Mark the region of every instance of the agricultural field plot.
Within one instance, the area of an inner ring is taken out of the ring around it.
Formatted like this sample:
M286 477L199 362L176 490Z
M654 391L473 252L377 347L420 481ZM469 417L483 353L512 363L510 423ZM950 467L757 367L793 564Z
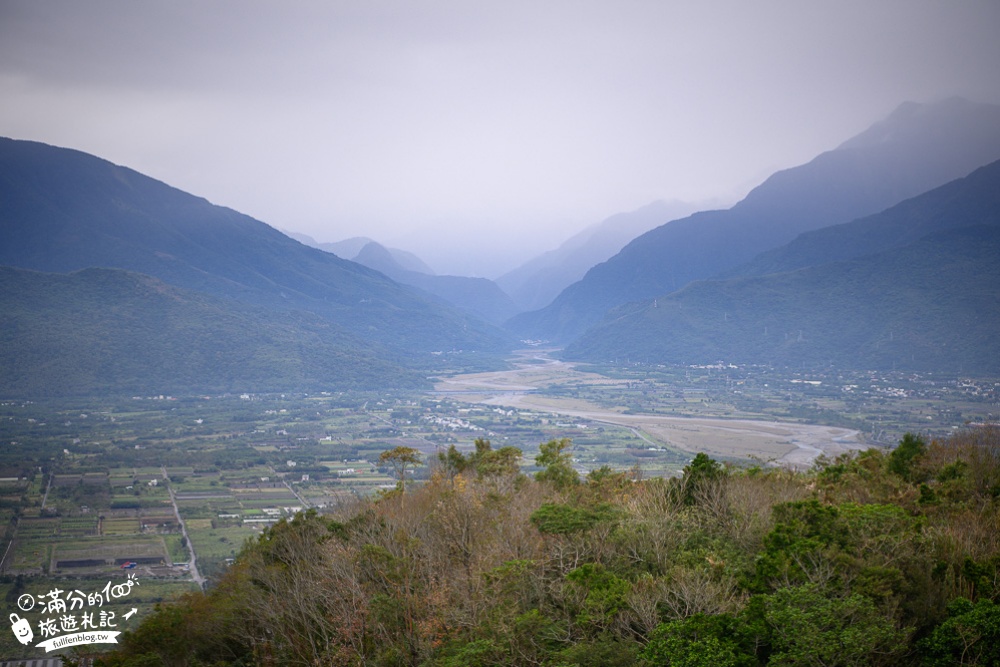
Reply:
M163 479L163 468L159 466L148 466L146 467L137 467L134 472L135 479L141 482L145 482Z
M0 481L0 506L5 506L20 503L22 498L29 492L31 485L29 481L25 479L4 479Z
M46 538L58 536L61 523L60 517L52 517L50 518L23 518L19 521L18 528L18 535L23 539Z
M101 534L111 536L126 535L140 533L142 529L142 521L137 517L123 517L119 518L106 518L101 523Z
M190 520L209 519L213 518L220 514L239 514L244 510L235 497L231 497L207 498L194 498L176 502L178 509L186 524L190 525Z
M265 497L255 498L239 497L240 506L245 510L261 509L259 510L272 509L278 510L283 514L288 514L303 509L301 501L291 493L282 495L268 494L276 497ZM241 496L249 496L255 494L238 494Z
M207 524L198 524L191 526L196 522L189 522L188 532L191 547L197 555L199 569L202 575L211 579L221 575L239 552L247 540L256 539L271 522L253 523L245 520L239 525L220 525L218 521L207 520Z
M53 542L49 568L51 574L68 574L73 572L90 575L116 572L125 563L133 562L143 566L160 566L169 564L166 545L160 536L140 536L134 535L125 537L110 537Z
M162 536L165 546L166 546L170 562L175 563L187 563L190 559L190 552L187 545L187 541L181 534L168 534Z
M305 497L324 497L331 498L342 497L347 498L371 495L381 490L391 489L395 487L397 481L392 477L385 474L367 474L335 481L330 481L320 484L303 486L304 492L299 493ZM324 503L330 505L330 501Z
M92 514L75 517L62 517L59 522L58 535L62 537L76 537L95 536L99 534L100 528L100 518Z
M323 508L348 503L360 495L366 493L362 487L356 488L354 486L339 488L334 487L332 483L318 484L304 483L296 485L299 495L303 497L311 507Z
M65 574L92 575L115 572L122 562L131 561L149 565L158 565L163 562L166 551L162 539L157 536L129 535L107 536L76 536L58 534L58 525L54 523L43 528L37 525L19 528L10 554L5 562L4 573L12 575Z
M137 472L147 474L152 471L109 466L105 471L93 471L93 461L87 461L88 470L78 473L57 472L46 477L45 508L38 510L38 516L29 516L28 511L19 519L10 551L3 564L3 572L8 575L49 576L96 576L116 574L123 562L134 562L146 568L159 568L169 561L163 540L152 533L170 529L163 521L176 522L172 509L163 505L170 500L167 490L136 483ZM156 576L176 576L180 573L158 570ZM65 464L70 467L79 459L70 456Z
M184 492L175 494L178 509L184 519L190 541L190 546L197 555L200 572L208 576L219 575L242 547L246 540L257 536L267 526L303 508L303 503L276 475L271 468L256 467L246 471L225 471L216 478L202 480L197 484L180 484ZM175 554L188 547L185 543L176 540L170 547Z
M138 510L136 518L139 520L139 530L136 532L149 533L171 533L179 531L179 525L176 514L168 503L154 507L144 508Z
M384 471L380 471L368 461L361 459L349 462L323 461L318 463L330 473L322 482L298 483L294 486L300 491L300 495L307 494L312 495L349 493L353 495L365 495L379 488L392 488L395 484L396 480Z
M176 495L212 494L227 493L226 489L220 480L221 476L218 472L193 472L185 475L174 474L170 475L170 486L174 491Z
M169 495L166 492L159 496L150 496L146 495L139 497L116 497L111 499L107 512L112 516L126 516L135 513L149 512L155 514L161 512L164 507L169 507L170 503Z
M232 488L238 488L242 486L255 486L261 482L268 483L270 477L274 476L274 471L272 467L268 465L255 465L255 466L241 469L225 470L221 471L219 481L225 486Z
M210 526L206 529L189 531L193 548L198 555L199 563L215 560L222 560L235 556L247 538L253 537L264 529L260 526L238 526L214 528Z
M19 535L14 539L7 558L4 562L4 573L10 575L23 575L32 576L46 573L51 557L51 548L48 541L37 539L23 538Z

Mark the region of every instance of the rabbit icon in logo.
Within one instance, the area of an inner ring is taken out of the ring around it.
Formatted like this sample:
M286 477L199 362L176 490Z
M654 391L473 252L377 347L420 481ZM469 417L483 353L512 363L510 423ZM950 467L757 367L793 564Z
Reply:
M19 618L17 614L10 614L10 619L12 623L12 630L15 636L21 644L27 645L33 640L33 633L30 624L28 620Z

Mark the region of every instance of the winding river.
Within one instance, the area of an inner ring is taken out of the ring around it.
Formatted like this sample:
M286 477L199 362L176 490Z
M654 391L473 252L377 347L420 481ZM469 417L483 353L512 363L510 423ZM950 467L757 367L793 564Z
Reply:
M623 408L607 408L579 399L555 397L537 393L541 389L563 385L616 385L625 382L576 370L573 364L552 359L542 350L519 351L512 361L513 369L501 371L460 375L442 379L435 387L435 391L466 402L547 413L625 427L648 442L691 453L702 452L718 457L752 459L772 464L798 468L809 467L820 454L832 458L845 452L864 448L858 431L840 427L759 420L670 416L654 414L625 413Z

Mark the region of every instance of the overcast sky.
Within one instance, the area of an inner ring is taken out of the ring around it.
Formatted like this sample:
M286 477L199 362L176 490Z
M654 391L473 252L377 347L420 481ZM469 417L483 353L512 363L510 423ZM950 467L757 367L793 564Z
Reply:
M906 100L926 102L958 94L977 101L1000 103L1000 2L955 0L554 1L532 0L262 2L257 0L80 1L0 0L0 134L84 150L283 228L330 242L361 234L417 253L439 271L494 276L613 213L635 209L657 199L734 201L775 170L801 164L866 128Z

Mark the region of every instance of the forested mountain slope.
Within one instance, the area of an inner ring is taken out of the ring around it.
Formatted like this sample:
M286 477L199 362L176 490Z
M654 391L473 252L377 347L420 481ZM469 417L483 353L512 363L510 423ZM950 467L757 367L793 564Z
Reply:
M304 312L288 312L279 317L260 308L167 285L156 278L116 269L87 269L68 274L52 274L0 266L0 395L9 398L85 395L143 395L273 391L346 390L419 387L426 382L422 374L407 369L383 349L362 341L331 322Z
M698 281L675 293L620 307L565 350L565 359L602 361L631 360L647 363L696 364L723 362L812 368L828 367L982 374L1000 374L995 334L1000 328L1000 227L979 226L934 233L906 247L847 261L830 263L786 273L718 281Z
M360 337L402 354L413 354L426 360L428 352L458 349L497 352L509 349L509 338L483 321L429 300L375 271L299 243L259 221L188 194L136 172L83 153L32 142L0 139L0 230L5 242L0 246L0 264L43 271L68 272L90 267L114 267L154 276L170 284L236 300L277 312L307 310Z

